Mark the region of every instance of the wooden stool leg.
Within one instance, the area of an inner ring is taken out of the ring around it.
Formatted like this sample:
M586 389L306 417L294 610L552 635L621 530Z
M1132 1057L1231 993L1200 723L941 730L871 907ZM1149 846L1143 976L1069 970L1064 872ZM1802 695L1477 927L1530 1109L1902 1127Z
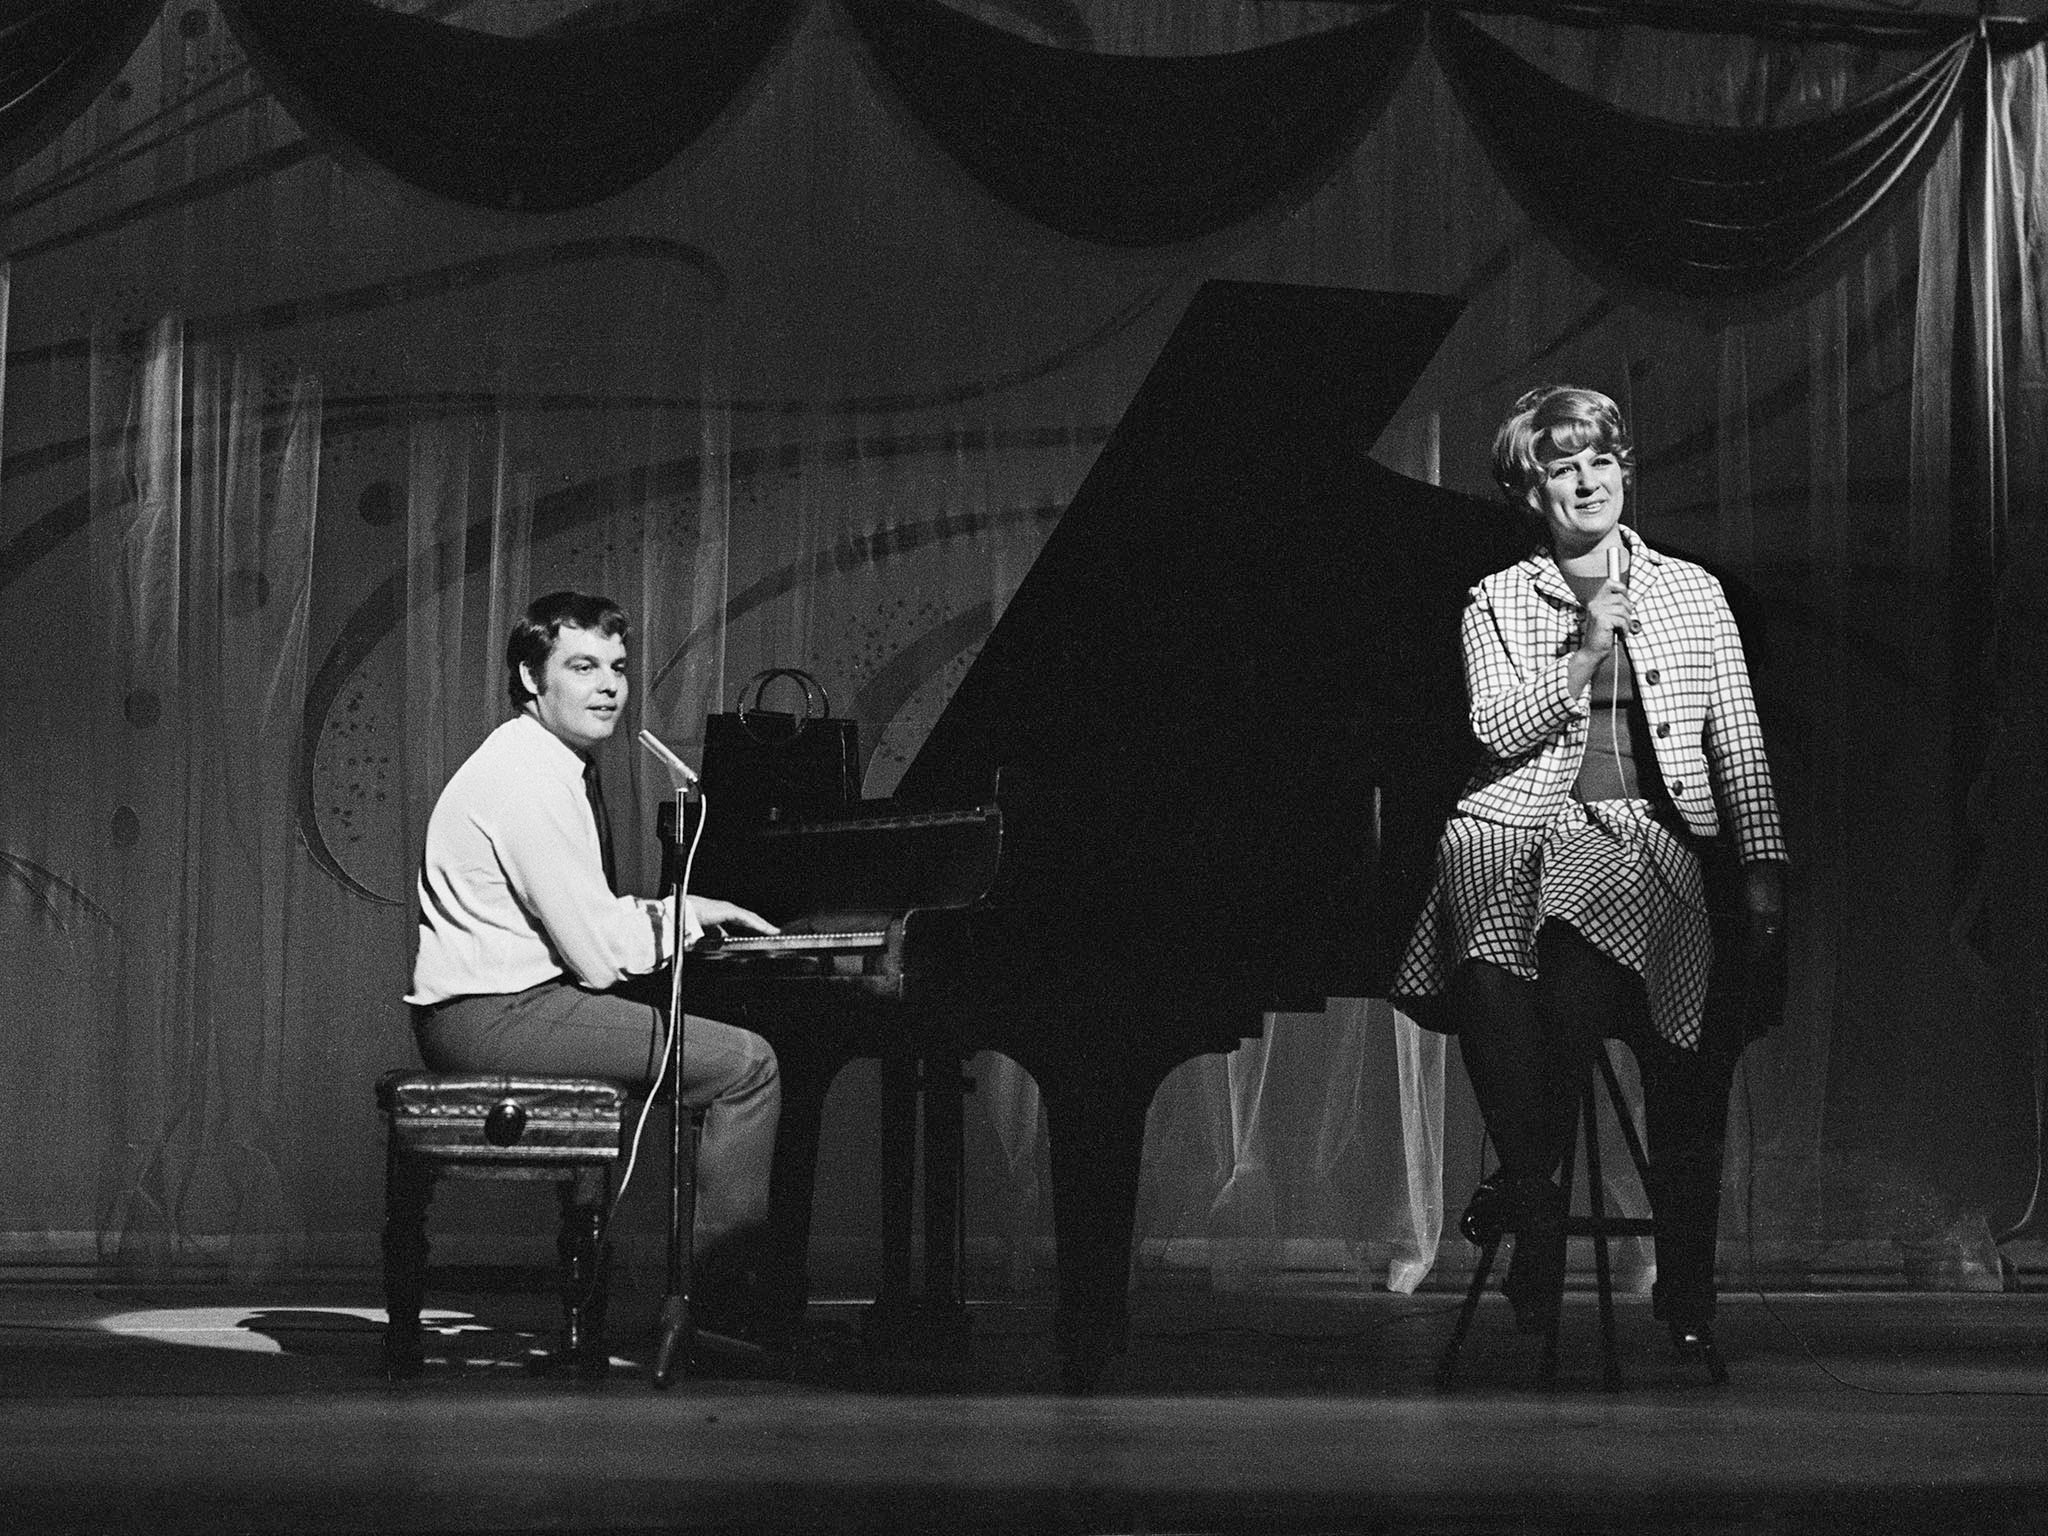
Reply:
M1494 1238L1482 1246L1451 1337L1439 1357L1435 1380L1437 1391L1448 1391L1453 1384L1459 1354L1474 1317L1499 1246L1499 1238Z
M427 1256L426 1215L435 1182L432 1170L420 1160L407 1156L393 1143L387 1146L385 1220L382 1236L382 1259L386 1316L383 1344L383 1371L391 1379L417 1376L423 1368L424 1355L420 1318L423 1305Z
M1554 1387L1558 1378L1563 1307L1563 1287L1560 1278L1553 1309L1544 1333L1538 1368L1538 1382L1545 1387ZM1570 1211L1578 1154L1579 1129L1576 1122L1580 1111L1574 1109L1574 1123L1559 1176L1560 1208L1568 1232L1570 1224ZM1568 1269L1569 1239L1565 1238L1565 1268ZM1525 1241L1524 1235L1517 1232L1517 1242Z
M560 1185L561 1223L558 1239L560 1291L564 1311L560 1356L586 1378L602 1375L610 1365L603 1332L610 1252L603 1242L603 1223L609 1183L607 1169L586 1166Z
M1599 1129L1593 1076L1588 1074L1583 1087L1581 1124L1587 1170L1587 1194L1595 1256L1596 1281L1600 1313L1603 1385L1608 1390L1618 1390L1623 1383L1619 1369L1608 1238L1605 1216L1599 1146Z

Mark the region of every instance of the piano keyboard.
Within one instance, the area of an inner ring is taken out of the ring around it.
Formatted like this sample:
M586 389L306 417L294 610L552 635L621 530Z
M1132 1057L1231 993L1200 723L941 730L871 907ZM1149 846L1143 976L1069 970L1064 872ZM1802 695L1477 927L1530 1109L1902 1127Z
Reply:
M770 957L787 954L852 953L886 949L889 935L886 930L815 933L786 933L771 935L730 935L702 948L700 957L710 959L725 956Z

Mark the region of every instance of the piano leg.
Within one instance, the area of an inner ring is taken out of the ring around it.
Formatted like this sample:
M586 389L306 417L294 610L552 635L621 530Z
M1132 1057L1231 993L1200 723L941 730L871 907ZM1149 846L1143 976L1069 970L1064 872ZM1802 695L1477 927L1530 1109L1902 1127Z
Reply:
M906 1036L885 1046L881 1056L882 1277L878 1295L862 1332L869 1348L888 1354L960 1354L968 1345L969 1329L962 1288L964 1165L963 1069L957 1047ZM924 1287L914 1289L913 1241L920 1145L924 1183Z
M1159 1076L1140 1071L1136 1083L1121 1075L1083 1085L1049 1074L1038 1079L1047 1117L1057 1257L1056 1341L1061 1355L1061 1386L1068 1392L1092 1391L1106 1367L1127 1348L1129 1333L1128 1289L1141 1151L1147 1111Z
M964 1167L964 1097L969 1085L959 1051L941 1048L926 1053L922 1063L925 1271L924 1295L927 1306L965 1319L963 1280L965 1245Z
M898 1039L887 1043L880 1057L880 1142L882 1266L875 1310L883 1317L908 1312L912 1295L912 1241L916 1176L919 1058L910 1042Z
M770 1181L768 1229L757 1298L763 1331L770 1343L786 1342L799 1334L809 1296L807 1265L823 1108L831 1083L847 1058L778 1045L778 1061L782 1090L782 1103Z

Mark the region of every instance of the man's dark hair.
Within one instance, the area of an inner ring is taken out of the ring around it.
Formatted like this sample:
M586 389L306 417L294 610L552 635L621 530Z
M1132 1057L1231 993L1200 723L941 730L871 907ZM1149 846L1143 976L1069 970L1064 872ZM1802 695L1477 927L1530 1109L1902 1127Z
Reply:
M506 650L508 695L514 708L519 710L536 695L526 687L521 671L522 664L531 669L536 679L543 678L547 660L563 627L597 632L604 636L626 640L631 624L624 609L607 597L566 590L537 597L510 629Z

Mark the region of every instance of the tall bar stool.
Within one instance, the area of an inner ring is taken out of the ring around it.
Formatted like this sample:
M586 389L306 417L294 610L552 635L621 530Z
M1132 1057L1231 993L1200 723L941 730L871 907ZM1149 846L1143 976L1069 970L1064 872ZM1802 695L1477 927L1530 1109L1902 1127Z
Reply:
M1605 1210L1598 1127L1598 1082L1604 1081L1607 1097L1638 1176L1648 1185L1648 1160L1603 1039L1584 1076L1575 1119L1574 1152L1565 1162L1560 1181L1565 1209L1565 1238L1588 1237L1593 1241L1600 1317L1603 1388L1616 1391L1624 1384L1618 1362L1609 1238L1643 1236L1656 1240L1656 1218L1609 1215ZM1453 1333L1438 1360L1436 1387L1448 1391L1454 1384L1458 1357L1485 1288L1501 1239L1516 1230L1511 1220L1479 1244L1480 1251ZM1552 1387L1557 1379L1562 1308L1561 1297L1545 1328L1538 1368L1539 1383ZM1574 1170L1582 1158L1586 1168L1586 1213L1571 1214ZM1726 1383L1727 1371L1719 1352L1710 1341L1700 1355L1715 1385Z
M447 1074L395 1069L378 1080L375 1096L387 1122L386 1203L382 1250L386 1315L382 1367L389 1378L418 1376L425 1363L421 1325L428 1252L425 1215L440 1177L551 1181L557 1185L560 1204L558 1286L564 1311L558 1349L533 1361L538 1368L569 1364L585 1379L602 1375L610 1362L603 1335L608 1266L601 1239L613 1168L620 1155L627 1090L618 1083L599 1079Z

